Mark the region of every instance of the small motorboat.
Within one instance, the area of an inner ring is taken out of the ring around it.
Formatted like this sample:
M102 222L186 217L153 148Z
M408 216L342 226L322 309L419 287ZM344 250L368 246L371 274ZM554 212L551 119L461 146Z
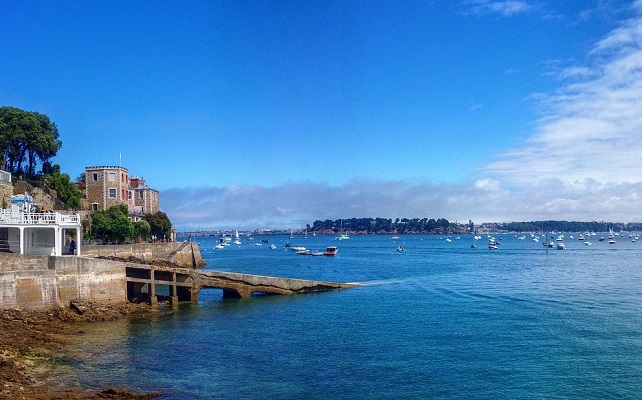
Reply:
M398 252L404 252L405 250L403 246L398 246L397 249Z
M330 256L336 255L338 251L338 248L335 246L329 246L328 248L327 246L325 253L323 254Z

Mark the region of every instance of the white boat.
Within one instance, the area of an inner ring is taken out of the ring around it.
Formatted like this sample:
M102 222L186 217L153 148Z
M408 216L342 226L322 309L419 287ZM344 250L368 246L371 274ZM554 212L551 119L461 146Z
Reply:
M220 244L216 244L214 247L214 249L223 249L225 246L223 244L219 243Z
M233 244L238 245L242 244L241 243L240 238L238 232L238 230L236 230L235 233L235 239L233 243Z
M566 249L566 247L564 243L563 242L559 242L556 247L558 250L562 250Z
M328 248L327 246L325 253L323 254L330 256L336 255L337 251L338 253L338 248L335 246L329 246Z
M339 234L336 239L339 240L345 240L350 239L350 238L347 232L345 234L343 231L342 225L342 221L341 219L340 228Z
M613 240L615 238L615 234L612 229L613 228L609 228L609 232L608 239L610 239L609 242L610 244L612 239Z
M300 255L317 256L321 256L325 255L325 253L320 251L313 251L307 250L303 250L301 251L297 251L297 254Z
M272 250L276 249L276 245L272 244L270 245L270 249L274 249Z
M404 252L405 250L402 246L398 246L397 249L398 252Z

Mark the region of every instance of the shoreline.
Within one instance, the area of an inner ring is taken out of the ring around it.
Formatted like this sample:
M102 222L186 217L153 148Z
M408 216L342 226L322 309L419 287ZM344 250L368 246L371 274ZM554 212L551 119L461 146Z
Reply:
M93 322L113 320L125 318L140 319L149 319L159 315L158 311L146 304L134 304L106 305L93 302L79 302L73 302L67 307L44 311L0 310L0 399L40 399L44 400L63 399L114 399L118 400L131 399L152 399L162 396L160 392L137 392L124 388L105 387L91 388L81 388L75 378L73 368L65 364L59 364L59 361L69 356L66 350L71 336L83 333L82 327Z

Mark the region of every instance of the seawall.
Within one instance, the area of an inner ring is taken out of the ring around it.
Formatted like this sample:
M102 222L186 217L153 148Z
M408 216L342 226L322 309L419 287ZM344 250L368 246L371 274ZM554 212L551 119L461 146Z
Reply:
M129 259L133 258L140 260L144 263L159 262L168 262L183 268L195 268L204 266L206 264L203 258L197 243L189 242L172 242L168 243L145 243L121 245L82 245L81 252L83 256L106 258Z
M27 310L44 310L67 306L72 300L91 301L106 304L123 304L129 301L136 302L144 301L154 304L165 299L173 303L184 301L196 302L202 288L222 289L224 297L251 297L253 293L276 294L306 293L355 287L359 284L351 284L272 277L178 267L174 265L159 265L158 261L179 260L189 255L192 259L191 264L196 257L194 252L198 247L183 244L179 247L171 246L140 246L133 250L131 246L100 246L93 256L54 256L7 254L0 255L0 310L22 309ZM128 261L94 258L98 256L123 258ZM130 261L136 255L148 263ZM178 258L174 258L178 254L183 254Z
M49 309L68 305L70 301L75 299L95 301L105 303L117 304L126 302L125 263L116 261L69 256L61 257L31 255L3 254L0 258L0 309Z

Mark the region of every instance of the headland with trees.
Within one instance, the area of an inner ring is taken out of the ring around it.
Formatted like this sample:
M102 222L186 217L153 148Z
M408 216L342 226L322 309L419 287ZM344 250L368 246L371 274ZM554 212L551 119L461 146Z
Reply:
M485 223L478 225L470 221L464 224L456 222L450 222L444 218L435 219L431 218L394 218L353 218L330 220L316 220L311 224L307 224L304 229L309 234L320 234L333 235L343 231L355 234L457 234L488 232L509 232L513 233L544 232L605 232L612 230L617 232L624 231L642 231L642 223L630 223L595 221L586 222L576 221L552 220L521 222Z

